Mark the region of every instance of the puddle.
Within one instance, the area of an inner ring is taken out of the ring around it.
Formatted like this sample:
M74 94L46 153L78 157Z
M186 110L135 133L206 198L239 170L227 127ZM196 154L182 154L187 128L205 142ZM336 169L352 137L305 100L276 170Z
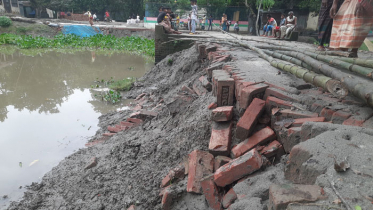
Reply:
M130 77L140 77L153 66L152 62L143 57L133 55L116 53L106 54L108 53L77 52L73 54L54 52L41 53L31 56L25 56L17 50L13 53L4 54L0 53L0 179L0 209L4 208L11 201L15 201L22 197L25 185L29 185L33 182L39 182L44 174L49 171L68 155L83 147L89 137L95 134L97 130L98 119L100 115L111 111L128 109L125 104L129 101L122 100L119 104L113 105L108 104L95 97L96 91L90 89L92 85L97 85L92 81L112 79L119 80ZM97 87L101 90L106 87ZM7 199L2 197L7 194Z

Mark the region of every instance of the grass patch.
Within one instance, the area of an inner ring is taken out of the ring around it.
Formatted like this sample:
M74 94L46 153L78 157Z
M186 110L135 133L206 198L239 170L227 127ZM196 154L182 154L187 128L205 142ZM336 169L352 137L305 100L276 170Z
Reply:
M359 50L368 51L369 51L369 50L365 43L363 43L359 49ZM372 42L373 44L373 41Z
M110 84L109 87L111 89L118 91L126 91L130 90L133 85L133 84L136 80L137 79L132 77L128 78L122 80L116 81Z

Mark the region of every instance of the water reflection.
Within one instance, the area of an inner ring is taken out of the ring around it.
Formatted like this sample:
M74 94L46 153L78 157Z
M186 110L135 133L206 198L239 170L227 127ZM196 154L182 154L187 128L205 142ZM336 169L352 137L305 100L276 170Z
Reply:
M19 186L29 185L34 181L39 181L42 176L66 156L79 148L83 147L88 137L94 135L97 129L98 117L102 114L123 107L125 102L112 106L93 97L95 93L90 88L94 81L98 79L108 80L112 77L116 80L132 77L139 77L152 66L152 62L148 62L144 57L117 53L88 52L64 53L55 52L41 53L31 56L26 56L19 52L5 53L0 49L0 157L2 161L0 168L0 209L10 201L18 199L23 191ZM2 195L8 195L9 199L2 199ZM39 160L30 166L34 160Z

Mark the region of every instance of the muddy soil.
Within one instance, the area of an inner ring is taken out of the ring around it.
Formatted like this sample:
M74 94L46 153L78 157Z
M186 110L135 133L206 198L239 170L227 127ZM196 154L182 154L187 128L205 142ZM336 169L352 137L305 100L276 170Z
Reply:
M57 166L44 176L41 183L33 183L25 194L23 200L11 204L8 210L31 209L88 209L92 210L101 209L127 209L132 203L143 209L160 209L160 182L170 169L186 160L189 153L196 149L206 150L211 130L211 123L207 106L215 100L209 93L204 96L189 95L180 90L183 85L189 86L205 72L201 70L206 65L198 60L198 54L195 47L180 52L169 56L157 65L136 83L134 88L124 95L129 98L134 98L142 93L147 93L148 102L143 104L144 109L151 109L158 104L156 108L159 116L145 122L142 126L119 133L102 143L88 148L82 149L72 155L67 157ZM120 112L114 112L100 117L100 129L91 141L102 137L102 133L107 132L107 126L115 124L126 119L133 111L127 110ZM94 156L98 162L97 166L87 170L83 170ZM168 64L169 59L173 59L173 65Z
M39 23L28 23L16 21L12 21L12 25L9 27L0 27L0 34L3 33L10 33L20 35L29 35L38 36L49 37L53 37L58 34L57 28L50 27L46 25Z

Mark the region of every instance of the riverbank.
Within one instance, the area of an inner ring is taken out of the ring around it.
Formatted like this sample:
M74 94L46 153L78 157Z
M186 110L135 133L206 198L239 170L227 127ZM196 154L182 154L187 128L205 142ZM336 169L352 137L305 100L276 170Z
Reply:
M330 208L341 209L343 204L333 189L342 194L350 205L369 209L372 184L369 180L373 175L373 171L366 167L372 154L372 120L373 110L351 95L342 100L287 73L279 71L250 50L231 44L198 43L191 48L168 56L134 84L134 88L126 93L125 97L135 99L131 110L113 112L100 117L100 129L85 148L68 157L44 176L42 182L32 184L21 202L13 203L9 209L125 209L133 205L137 209L207 209L216 201L234 210L251 209L301 209L306 207L316 209ZM259 134L247 142L257 142L250 147L241 142L243 133L239 121L244 118L245 110L256 114L250 132L255 133L267 129L271 136L263 139ZM232 179L219 181L219 187L211 194L200 181L200 177L214 173L218 174L225 170ZM236 151L253 149L246 154L255 153L256 161L245 155L238 159L250 158L244 163L239 163L236 159L228 165L232 168L218 169L224 162L241 155ZM234 105L233 111L220 115L208 110L220 103L219 98L227 98L226 105ZM266 106L259 111L248 102L251 88L255 92L251 97L264 99ZM347 158L350 166L345 172L335 171L333 156L338 163ZM218 89L221 82L230 88L232 81L235 91L222 92ZM218 120L231 121L232 125L225 128L215 126L225 124ZM231 154L218 149L230 149L231 145L236 145ZM209 147L220 134L222 139L216 139L219 147ZM250 172L243 170L241 164L249 164ZM231 157L213 157L208 151L215 155L219 154ZM288 119L304 119L301 121L281 121ZM360 126L337 125L341 123ZM288 204L305 202L310 204ZM213 78L212 83L205 79ZM217 75L219 69L225 69Z

